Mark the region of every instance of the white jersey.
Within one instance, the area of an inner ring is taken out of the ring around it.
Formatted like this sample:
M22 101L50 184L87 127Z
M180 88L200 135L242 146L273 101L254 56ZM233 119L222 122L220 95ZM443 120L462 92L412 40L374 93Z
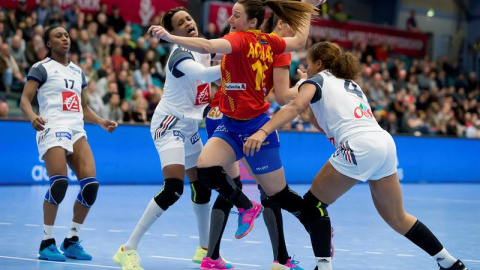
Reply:
M65 66L56 61L48 57L44 60L38 62L32 66L27 76L27 80L33 80L38 82L39 86L37 90L37 97L40 109L40 116L47 121L45 128L63 127L67 127L72 130L77 131L84 131L83 110L81 104L81 95L82 89L86 87L86 81L84 73L81 68L72 62Z
M324 70L308 79L303 84L308 83L313 84L316 88L316 93L310 102L310 106L316 118L319 125L325 132L329 139L336 148L349 139L357 136L365 132L374 131L381 131L383 130L378 124L374 117L367 99L359 86L354 81L337 78L328 71Z
M206 67L210 67L211 55L194 52L189 51L177 45L174 45L168 60L166 71L166 81L164 87L164 92L162 98L155 111L155 114L168 115L173 115L180 119L192 119L200 121L203 117L203 111L210 101L210 84L200 80L190 78L176 68L183 60L192 59Z

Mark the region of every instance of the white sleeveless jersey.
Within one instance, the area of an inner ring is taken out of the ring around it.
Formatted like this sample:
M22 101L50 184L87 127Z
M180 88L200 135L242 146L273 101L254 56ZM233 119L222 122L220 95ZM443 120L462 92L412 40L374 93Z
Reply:
M40 116L47 121L45 128L60 127L65 127L77 131L83 131L84 126L83 115L83 110L81 104L81 92L86 86L86 81L84 73L81 68L72 62L65 66L48 57L47 58L34 64L28 73L27 80L33 80L38 82L39 86L37 90L37 97L40 109Z
M383 130L378 124L374 117L367 99L359 86L354 81L337 78L328 71L324 70L308 79L303 84L308 83L313 84L316 88L316 93L310 102L310 106L315 117L319 125L325 132L329 139L336 148L349 139L368 131L381 131Z
M210 101L210 84L203 81L190 78L176 68L178 64L187 59L192 59L206 67L210 67L211 58L211 54L203 54L189 51L177 45L173 45L172 52L169 57L166 70L166 79L163 96L156 109L154 114L166 114L173 115L180 119L192 119L200 121L203 117L203 111Z

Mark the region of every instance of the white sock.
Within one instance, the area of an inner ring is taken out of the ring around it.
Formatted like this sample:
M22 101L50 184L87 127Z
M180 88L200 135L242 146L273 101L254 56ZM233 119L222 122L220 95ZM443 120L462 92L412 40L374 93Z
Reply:
M44 240L51 239L55 238L54 237L54 226L46 225L44 223Z
M458 260L449 254L449 253L444 247L439 253L433 256L432 256L441 267L445 268L449 268Z
M71 224L67 238L73 238L71 237L76 236L78 237L79 235L80 229L81 231L82 224L77 223L73 221L72 220Z
M315 257L317 262L318 270L332 270L331 259L331 257Z
M156 220L160 217L164 210L159 207L153 198L152 198L142 216L138 222L135 228L127 242L124 246L126 250L137 250L138 244L141 239L146 232Z
M210 205L209 203L201 204L194 203L192 202L194 212L197 220L197 224L199 235L199 245L204 248L207 248L208 246L209 231L210 225Z

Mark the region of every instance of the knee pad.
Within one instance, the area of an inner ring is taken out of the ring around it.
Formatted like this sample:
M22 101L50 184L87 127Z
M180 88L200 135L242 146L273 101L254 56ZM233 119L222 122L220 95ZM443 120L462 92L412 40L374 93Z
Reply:
M50 185L48 190L47 191L45 196L45 200L49 203L55 205L59 205L63 200L65 196L68 187L68 183L67 176L60 175L56 175L56 176L51 177L49 181Z
M183 180L175 178L168 178L164 180L163 189L156 195L155 195L154 199L158 206L165 211L179 199L183 193L184 185Z
M192 202L199 204L205 204L209 202L210 200L211 195L211 191L206 185L201 182L197 180L197 181L190 183L191 189L191 198Z
M243 184L241 180L241 176L240 175L236 177L231 179L234 184L241 190L243 186Z
M80 190L77 196L77 201L83 205L89 208L93 205L96 200L97 195L99 186L99 184L96 178L97 177L90 177L79 180L80 188Z
M328 217L328 213L327 209L328 205L322 202L318 199L309 191L304 195L304 205L302 209L302 214L303 218L307 221L310 221L323 218Z

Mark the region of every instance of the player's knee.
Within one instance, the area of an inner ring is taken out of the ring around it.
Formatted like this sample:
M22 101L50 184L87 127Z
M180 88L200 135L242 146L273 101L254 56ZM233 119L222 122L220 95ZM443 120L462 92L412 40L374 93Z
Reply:
M197 180L197 181L190 183L191 189L191 198L192 202L199 204L205 204L209 202L210 201L211 193L211 189L210 189L203 183Z
M63 200L65 196L68 187L68 183L67 176L59 175L50 178L50 184L49 188L46 193L45 198L46 201L51 204L55 205L59 205Z
M221 166L212 166L214 167L198 168L197 169L197 174L198 180L205 184L205 185L211 189L215 190L219 188L220 182L226 180L226 174Z
M180 198L183 193L184 185L183 180L175 178L168 178L164 180L163 189L156 195L155 195L154 199L158 206L164 210L166 210L172 205Z
M82 179L79 181L80 185L80 190L77 196L77 201L81 204L89 208L95 203L97 196L99 187L99 183L95 177L90 177Z
M328 213L327 209L328 205L322 202L318 199L309 191L304 195L304 204L303 206L301 215L304 220L308 222L313 220L320 219L326 217L328 217Z

